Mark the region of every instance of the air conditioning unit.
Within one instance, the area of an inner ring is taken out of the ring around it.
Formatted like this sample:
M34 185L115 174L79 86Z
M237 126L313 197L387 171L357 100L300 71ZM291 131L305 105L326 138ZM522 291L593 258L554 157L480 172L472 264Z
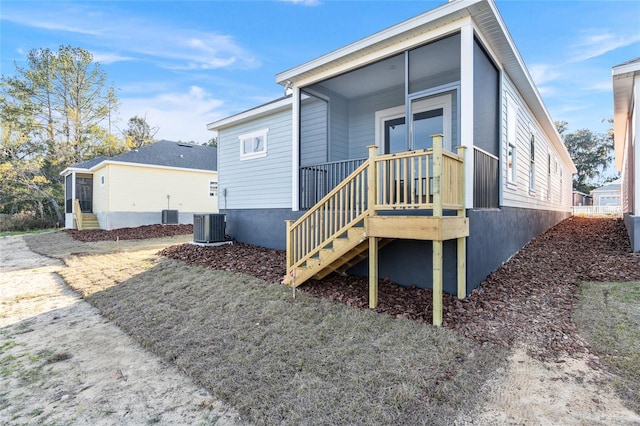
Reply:
M204 243L221 242L225 241L225 227L226 223L224 214L194 214L194 241L198 243Z
M178 224L178 210L162 210L162 224Z

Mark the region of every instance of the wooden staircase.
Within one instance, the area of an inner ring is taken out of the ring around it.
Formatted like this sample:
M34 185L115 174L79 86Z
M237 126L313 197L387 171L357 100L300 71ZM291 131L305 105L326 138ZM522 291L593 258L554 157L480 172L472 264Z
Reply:
M87 213L82 213L82 230L99 230L101 229L96 215L95 214Z
M434 135L432 149L377 156L377 147L369 146L369 159L296 221L287 221L286 255L287 275L283 282L295 288L311 278L321 279L334 272L343 272L365 259L369 259L370 308L377 307L378 263L378 250L395 238L433 240L433 266L434 324L439 325L442 321L442 241L458 239L458 298L464 298L466 294L466 279L465 239L470 233L464 205L464 148L460 147L457 154L442 151L442 135ZM382 211L419 211L431 210L433 215L378 215ZM457 211L457 216L443 215L444 209Z
M80 203L78 199L74 199L74 215L75 225L76 229L81 230L100 230L101 228L98 219L96 215L91 213L83 213L81 209Z

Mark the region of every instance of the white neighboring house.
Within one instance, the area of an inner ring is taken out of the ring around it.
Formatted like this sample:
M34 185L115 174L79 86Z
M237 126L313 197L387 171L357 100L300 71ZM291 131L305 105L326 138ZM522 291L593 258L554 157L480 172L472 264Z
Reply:
M613 92L614 96L614 128L615 162L616 168L621 174L622 213L632 247L634 252L640 251L640 149L638 137L638 129L640 129L640 115L638 109L640 94L640 57L612 67Z
M166 223L193 224L193 214L218 213L218 191L217 148L164 140L112 157L99 157L67 168L61 172L65 179L65 228L76 228L80 219L83 224L83 229L96 228L108 230L127 227Z
M593 198L593 206L621 206L621 182L620 178L615 180L591 191L591 195Z

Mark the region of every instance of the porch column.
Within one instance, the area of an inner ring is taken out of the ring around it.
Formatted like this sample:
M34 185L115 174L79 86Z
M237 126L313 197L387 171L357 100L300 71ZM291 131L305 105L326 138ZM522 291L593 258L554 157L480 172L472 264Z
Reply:
M461 27L461 64L460 115L460 144L469 148L470 156L473 152L474 141L473 134L474 112L474 32L472 20ZM465 161L465 184L467 188L473 188L474 165L474 161ZM473 205L473 191L467 191L465 198L464 206L470 209Z
M292 173L291 177L292 181L292 195L291 205L292 211L299 211L299 203L300 193L299 189L300 161L300 130L299 121L300 113L299 109L300 103L300 88L294 85L292 88L292 167Z

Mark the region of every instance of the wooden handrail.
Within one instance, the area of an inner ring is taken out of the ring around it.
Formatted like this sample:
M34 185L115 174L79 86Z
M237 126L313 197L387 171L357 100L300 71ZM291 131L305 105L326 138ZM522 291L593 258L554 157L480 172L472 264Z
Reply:
M76 226L78 230L82 230L83 228L83 216L80 204L79 199L74 199L74 217L76 221Z
M433 216L442 216L444 209L451 209L460 211L464 209L464 182L460 182L464 175L464 155L446 152L442 148L442 135L433 135L434 148L410 151L377 156L377 146L369 146L369 158L344 180L297 220L287 222L287 272L302 264L366 217L375 214L379 210L410 209L433 209Z

